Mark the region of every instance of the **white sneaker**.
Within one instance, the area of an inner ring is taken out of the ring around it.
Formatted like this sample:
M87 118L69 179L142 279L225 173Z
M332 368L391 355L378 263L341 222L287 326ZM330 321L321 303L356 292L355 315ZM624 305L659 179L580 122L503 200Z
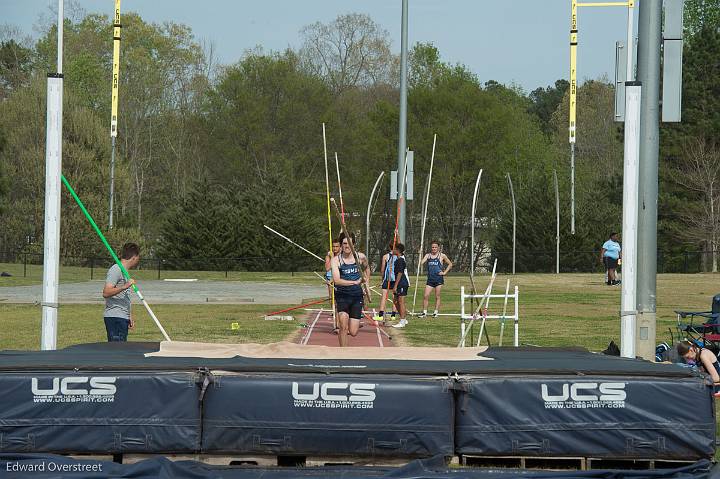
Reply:
M433 318L438 318L439 314L436 310L431 316Z
M401 319L398 323L392 326L394 328L404 328L408 323L409 322L405 319Z
M427 314L426 312L423 312L419 314L416 316L419 318L424 318L428 315Z

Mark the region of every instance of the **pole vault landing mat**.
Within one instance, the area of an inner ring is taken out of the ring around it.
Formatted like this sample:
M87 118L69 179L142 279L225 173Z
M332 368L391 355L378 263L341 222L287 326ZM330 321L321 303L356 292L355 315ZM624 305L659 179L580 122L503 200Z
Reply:
M309 345L339 346L338 336L333 329L334 325L332 311L325 309L321 309L317 311L309 311L305 319L306 327L298 340L298 344ZM391 339L393 328L385 328L379 323L366 316L362 321L362 326L355 337L348 335L348 346L353 347L386 347L395 346Z
M31 454L0 454L0 466L3 478L30 478L101 479L105 478L150 479L179 479L183 478L206 479L380 479L501 479L522 478L545 479L553 478L562 479L584 478L589 479L708 479L720 476L720 467L705 459L681 468L660 470L601 470L579 471L551 471L512 469L448 468L442 457L413 461L402 467L369 467L345 466L265 468L242 466L215 466L193 461L180 461L174 462L162 457L148 459L132 464L122 464L106 461L75 459L63 456Z
M0 452L84 454L222 454L417 458L444 455L700 460L714 456L715 414L711 389L699 374L685 367L606 356L579 349L537 348L335 348L284 343L265 345L239 345L166 342L162 343L100 343L75 346L56 351L1 351L0 361Z

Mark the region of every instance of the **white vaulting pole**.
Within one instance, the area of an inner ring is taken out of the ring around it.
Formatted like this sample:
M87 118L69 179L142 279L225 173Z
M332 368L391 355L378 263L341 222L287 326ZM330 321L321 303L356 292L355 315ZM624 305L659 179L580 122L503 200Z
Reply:
M46 171L45 194L44 240L43 277L41 343L41 350L55 350L57 345L58 297L60 246L61 195L62 140L63 84L62 70L63 48L63 0L58 0L57 53L57 73L48 74L46 122Z
M435 133L433 140L433 144L431 156L431 160L426 189L424 202L423 215L421 223L421 234L419 252L416 268L416 278L413 296L413 304L412 311L415 312L417 293L422 259L424 251L424 239L426 226L427 212L429 205L429 200L433 169L437 135Z
M267 225L263 225L263 227L275 234L284 239L295 246L306 252L324 263L325 259L322 258L318 255L307 249L295 242L290 239L286 236L280 233Z
M623 219L622 241L623 275L621 286L621 356L634 359L636 355L635 346L636 321L637 273L638 201L639 175L640 129L640 109L641 87L639 82L626 82L626 91L624 151Z
M345 214L344 205L341 186L341 182L339 168L339 164L337 152L335 152L335 161L337 177L338 189L340 202L341 214L341 221L344 225L345 221Z
M499 346L502 347L505 326L505 322L507 315L507 305L510 285L510 281L511 280L507 279L504 299L503 310L500 331Z
M463 329L461 329L462 332L460 340L457 347L464 347L466 335L470 332L473 326L475 320L478 314L484 306L484 300L487 305L488 295L489 295L496 277L497 257L494 262L491 276L489 284L485 291L484 295L482 296L478 306L474 311L471 319L468 325ZM464 326L464 321L462 321L462 326ZM475 294L473 291L473 295ZM464 305L463 308L464 311Z
M471 230L470 254L471 260L471 276L474 277L475 259L475 219L477 196L482 174L483 170L484 169L480 169L476 180L473 198L471 214L471 224L470 222Z
M516 271L516 205L513 186L511 178L509 173L507 173L507 177L509 189L510 194L512 202L513 224L513 241L512 268L512 274L514 275Z
M384 171L381 171L374 185L369 198L366 216L366 221L365 252L369 259L370 255L369 242L370 234L370 228L372 209L372 204L375 194L377 188L384 175Z

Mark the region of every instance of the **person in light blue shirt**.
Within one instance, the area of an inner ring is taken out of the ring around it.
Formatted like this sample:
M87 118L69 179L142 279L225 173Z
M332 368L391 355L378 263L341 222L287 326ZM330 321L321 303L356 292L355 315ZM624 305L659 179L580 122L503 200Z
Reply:
M603 245L601 250L600 259L605 266L607 273L607 285L616 285L622 283L617 279L616 270L622 258L621 246L618 240L618 235L616 232L612 232L609 237L609 238Z

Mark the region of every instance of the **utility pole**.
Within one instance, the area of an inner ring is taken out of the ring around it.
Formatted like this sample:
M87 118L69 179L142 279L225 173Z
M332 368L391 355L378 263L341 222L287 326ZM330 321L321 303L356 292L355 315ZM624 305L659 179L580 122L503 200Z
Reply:
M657 261L657 213L658 191L659 126L660 50L661 44L662 0L641 0L639 8L638 33L637 79L642 85L641 97L639 161L637 263L637 303L636 354L646 359L654 358L656 336L656 283Z
M402 0L401 54L400 99L399 134L398 151L398 182L402 182L405 177L405 167L407 143L407 74L408 67L407 64L408 54L407 50L408 36L408 0ZM407 197L407 191L402 185L398 184L398 189L399 193L398 200L399 204L398 219L398 238L400 242L405 243L406 223L406 201L400 196Z

